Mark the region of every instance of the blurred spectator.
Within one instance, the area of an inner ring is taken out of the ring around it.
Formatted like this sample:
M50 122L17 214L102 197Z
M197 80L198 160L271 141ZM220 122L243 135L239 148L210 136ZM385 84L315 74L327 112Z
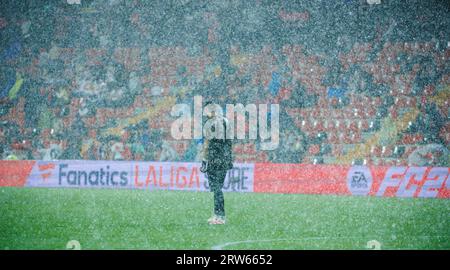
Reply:
M112 160L124 160L123 154L124 150L124 146L122 142L118 141L114 141L116 142L112 142L111 148L110 148Z
M189 161L194 161L199 162L203 159L202 158L201 154L203 141L201 140L191 140L191 141L186 152L185 153L182 160Z
M409 155L408 160L408 166L439 166L446 167L450 166L449 161L450 155L450 151L444 146L440 144L428 144L418 148Z
M145 150L144 146L141 141L138 134L135 133L131 138L129 143L129 147L131 151L133 160L143 160L145 156Z
M161 148L161 153L159 159L159 161L178 161L179 159L178 154L172 146L165 140L163 140Z
M60 157L62 153L62 148L60 144L54 143L47 140L43 142L43 148L38 149L38 151L40 154L41 155L40 159L45 161L54 160L58 160Z

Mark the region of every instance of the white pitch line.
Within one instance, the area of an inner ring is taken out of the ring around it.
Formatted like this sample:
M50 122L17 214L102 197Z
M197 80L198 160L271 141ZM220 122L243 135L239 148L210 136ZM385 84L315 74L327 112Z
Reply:
M223 250L223 248L236 245L243 244L252 243L273 242L294 241L315 240L322 240L327 239L325 240L348 239L368 239L368 241L375 238L365 237L306 237L304 238L295 238L289 239L285 238L275 239L271 239L251 240L247 240L231 242L228 242L221 244L216 245L211 248L213 250ZM414 236L410 237L406 237L410 239L421 238L431 238L450 237L448 236Z
M367 237L306 237L304 238L295 238L289 239L285 238L275 239L270 239L252 240L248 240L232 242L229 242L217 245L212 247L213 250L221 250L226 247L236 245L250 243L271 242L293 241L295 241L314 240L329 239L351 239L349 238L362 239Z

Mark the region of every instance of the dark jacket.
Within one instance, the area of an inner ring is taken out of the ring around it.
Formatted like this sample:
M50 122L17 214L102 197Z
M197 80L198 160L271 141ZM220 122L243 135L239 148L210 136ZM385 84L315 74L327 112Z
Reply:
M207 158L208 164L207 171L228 170L234 167L233 166L232 139L218 139L214 138L209 140L207 151L206 156L207 154ZM224 130L226 130L226 122L224 119Z

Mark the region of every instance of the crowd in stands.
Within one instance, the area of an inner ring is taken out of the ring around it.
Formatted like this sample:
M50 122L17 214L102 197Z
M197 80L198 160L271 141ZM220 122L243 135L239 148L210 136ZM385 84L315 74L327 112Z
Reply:
M234 140L234 152L237 162L274 162L278 163L449 166L450 124L449 118L450 84L450 23L449 8L442 10L434 2L420 12L390 3L372 7L357 1L330 1L342 2L338 7L326 0L304 6L277 5L264 1L255 1L254 6L233 1L227 4L204 4L200 1L175 1L179 6L168 7L151 2L110 0L104 3L85 1L80 5L55 4L27 1L3 6L0 18L0 84L0 154L2 159L54 160L59 159L175 161L198 161L202 140L176 140L171 137L170 128L174 118L169 114L174 103L192 103L195 95L214 99L220 104L280 104L280 146L274 151L262 151L255 140ZM419 20L423 28L402 24ZM242 20L230 26L235 19ZM331 17L317 15L325 13Z

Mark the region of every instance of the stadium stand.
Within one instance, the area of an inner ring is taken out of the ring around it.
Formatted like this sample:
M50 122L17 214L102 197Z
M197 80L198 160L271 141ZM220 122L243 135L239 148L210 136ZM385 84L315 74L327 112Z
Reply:
M253 9L245 1L219 9L197 7L198 3L185 3L199 12L193 14L185 13L181 7L177 15L160 12L165 8L154 3L135 1L100 7L87 1L69 7L62 1L47 4L43 10L37 2L27 3L27 13L8 12L8 4L3 2L0 23L1 42L0 153L2 158L37 159L94 159L195 161L199 142L175 141L170 135L171 118L170 109L173 104L191 102L193 96L218 97L222 103L280 103L281 145L276 151L263 151L252 140L236 141L234 149L237 162L257 162L398 165L414 165L409 157L417 149L430 144L440 144L448 149L450 137L449 111L450 59L448 6L444 7L437 1L423 1L421 13L408 8L408 3L389 2L373 6L356 1L320 1L302 4L290 1L281 1L277 4L261 1L257 3L262 16L270 18L261 31L257 23L248 22L246 29L229 29L233 19L225 16L227 10ZM330 17L318 16L317 9L326 9ZM351 12L358 14L337 22L332 18L347 16ZM294 12L307 12L308 16L293 16ZM448 158L443 163L434 165L449 166Z

